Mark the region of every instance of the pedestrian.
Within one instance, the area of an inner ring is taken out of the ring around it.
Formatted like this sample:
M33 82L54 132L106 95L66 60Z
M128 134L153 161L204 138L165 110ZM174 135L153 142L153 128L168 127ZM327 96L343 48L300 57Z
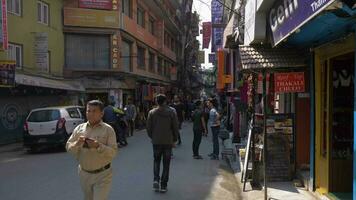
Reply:
M114 106L115 106L115 102L114 101L110 101L108 105L104 108L103 122L104 122L110 125L114 130L116 135L117 143L121 143L119 144L122 145L122 143L120 139L120 133L118 125L118 115L117 111Z
M203 134L207 134L207 130L205 124L205 122L203 114L203 105L201 101L199 100L195 102L195 109L192 114L193 125L193 129L194 137L192 146L193 152L193 158L196 159L202 159L202 157L203 156L199 155L199 148Z
M182 124L184 120L184 112L185 108L179 97L176 94L174 97L174 103L170 106L172 107L176 110L177 116L178 117L179 129L183 128L182 127ZM182 142L180 133L178 133L178 143L176 144L181 145Z
M113 174L112 173L111 163L117 152L116 136L112 127L102 121L104 105L100 100L91 100L87 104L86 114L88 121L77 126L74 130L66 145L66 150L75 156L79 163L79 172L80 182L84 195L84 200L107 200L108 198L111 187Z
M147 120L147 131L148 135L151 139L153 145L154 161L154 167L153 165L154 172L153 189L157 192L163 193L167 192L167 185L169 178L169 172L171 156L172 148L177 140L178 134L178 123L177 116L171 108L167 105L166 100L166 96L162 94L157 95L156 100L158 107L151 110L149 112ZM163 170L160 178L160 167L162 158L163 160Z
M216 109L218 107L217 103L215 99L210 99L207 101L207 105L210 110L209 113L209 119L208 124L211 129L212 134L213 148L213 153L209 154L212 160L218 160L219 158L219 141L218 137L220 128L220 116Z
M125 107L126 118L128 125L129 133L128 131L128 136L133 136L134 131L135 127L135 121L137 114L136 106L133 103L133 102L132 98L128 98L128 103Z

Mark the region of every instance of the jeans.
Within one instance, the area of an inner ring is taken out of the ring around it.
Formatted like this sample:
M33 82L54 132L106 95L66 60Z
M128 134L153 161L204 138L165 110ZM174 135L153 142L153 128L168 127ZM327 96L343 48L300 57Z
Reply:
M194 134L193 145L192 143L193 154L194 156L198 156L199 154L199 148L202 138L202 131L200 130L193 130Z
M129 136L133 136L135 125L135 124L134 120L128 120Z
M213 154L218 157L219 155L219 142L218 138L220 127L221 126L212 126L211 128L212 132L213 146Z
M167 186L168 181L169 177L169 170L171 157L172 149L172 145L153 145L154 159L154 168L153 166L154 172L154 181L158 181L157 182L161 181L161 186ZM163 156L163 169L161 179L160 176L160 167L162 158Z

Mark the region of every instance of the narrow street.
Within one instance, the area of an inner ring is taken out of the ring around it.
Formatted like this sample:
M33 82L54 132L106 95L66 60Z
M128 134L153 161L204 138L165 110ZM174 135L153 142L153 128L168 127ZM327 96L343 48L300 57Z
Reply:
M110 199L140 200L158 200L162 199L175 200L232 200L241 199L239 195L239 186L234 176L224 160L216 161L210 160L207 155L211 152L211 145L210 138L203 138L200 152L204 158L203 160L195 160L192 158L191 147L192 140L191 123L185 123L182 132L182 145L174 149L174 158L171 164L170 180L168 184L168 192L165 194L156 193L152 191L152 165L153 165L151 145L145 131L140 131L128 140L129 144L126 148L121 149L117 157L113 163L114 176L113 181L113 187L110 195ZM34 154L26 154L19 148L8 151L2 151L0 147L0 193L1 199L8 200L45 200L49 199L54 200L78 200L82 199L82 195L77 174L77 164L74 158L65 152L61 151L50 151Z

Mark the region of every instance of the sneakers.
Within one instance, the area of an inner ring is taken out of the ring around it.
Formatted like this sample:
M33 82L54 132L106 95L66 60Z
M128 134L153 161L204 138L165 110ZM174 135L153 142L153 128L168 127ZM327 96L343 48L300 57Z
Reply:
M158 181L154 181L153 185L153 189L155 192L159 192L159 188L160 190L159 186L159 182Z
M162 193L166 193L167 191L167 186L161 186L160 192Z
M213 155L212 157L211 155L211 160L219 160L219 156L215 155Z
M203 159L203 157L199 155L197 155L192 157L195 159Z

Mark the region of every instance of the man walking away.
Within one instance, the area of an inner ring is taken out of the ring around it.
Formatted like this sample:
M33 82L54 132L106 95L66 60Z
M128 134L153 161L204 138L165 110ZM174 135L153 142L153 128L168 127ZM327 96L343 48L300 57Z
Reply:
M153 188L156 192L161 191L159 192L163 193L167 192L167 185L169 177L169 171L171 156L172 148L177 140L178 132L178 123L177 117L173 110L167 106L166 101L166 95L160 94L156 96L156 100L158 107L151 110L148 115L147 124L147 131L148 135L151 139L153 145L154 161L154 177ZM160 168L162 157L163 159L163 168L162 175L160 178Z
M180 99L176 94L174 97L174 103L170 106L173 107L176 111L177 115L179 124L179 129L183 128L182 127L182 125L184 118L184 106ZM182 142L181 139L180 133L178 133L178 143L176 144L181 145Z
M118 122L118 116L116 112L115 111L115 103L116 102L112 101L104 108L103 122L107 123L108 124L114 129L116 136L117 142L121 144L119 133Z
M107 200L108 198L111 187L113 173L112 175L111 163L117 152L117 146L115 133L112 127L101 120L104 114L103 110L104 106L103 103L97 100L88 102L86 112L87 122L77 126L74 130L66 145L66 150L75 156L79 163L79 172L80 182L84 195L84 200Z
M210 154L209 156L210 156L212 160L218 160L219 158L219 141L218 136L220 128L220 116L216 109L217 105L217 104L216 100L212 99L209 99L207 103L208 108L210 109L209 116L209 121L208 123L210 127L212 132L213 146L213 153Z
M130 97L128 100L128 105L125 106L126 118L128 123L129 129L129 136L133 136L133 134L135 127L135 121L137 113L136 108L136 107L133 103L133 101Z
M207 130L205 124L205 120L203 114L203 108L202 103L199 99L195 104L195 109L192 114L193 125L193 129L194 137L192 146L193 152L193 158L196 159L202 159L202 157L203 156L199 155L199 148L203 134L207 134Z

